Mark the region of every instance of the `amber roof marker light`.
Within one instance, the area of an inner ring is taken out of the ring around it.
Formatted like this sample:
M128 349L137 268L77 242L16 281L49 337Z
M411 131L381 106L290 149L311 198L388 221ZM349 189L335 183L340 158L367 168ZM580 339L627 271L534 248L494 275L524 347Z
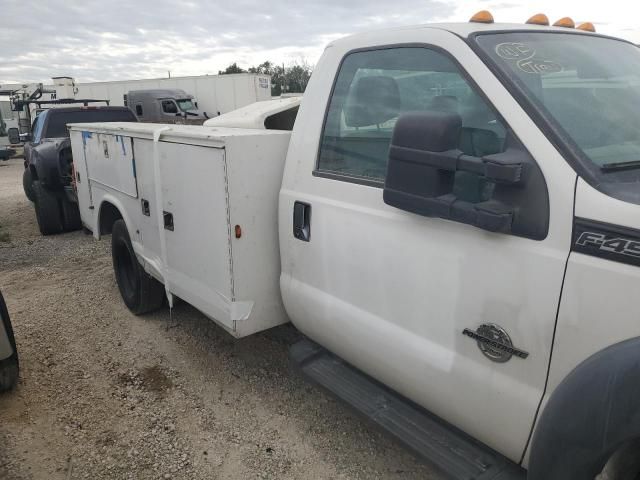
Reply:
M585 22L583 23L582 23L578 26L576 28L583 31L594 32L596 32L595 26L590 22Z
M483 10L478 12L471 17L469 21L471 22L478 23L484 23L489 24L494 23L494 19L492 15L489 11L485 10Z
M540 25L545 26L549 26L550 24L548 17L544 14L540 13L538 13L529 18L526 22L526 24Z
M555 22L553 25L554 26L568 28L575 28L575 22L569 17L563 17Z

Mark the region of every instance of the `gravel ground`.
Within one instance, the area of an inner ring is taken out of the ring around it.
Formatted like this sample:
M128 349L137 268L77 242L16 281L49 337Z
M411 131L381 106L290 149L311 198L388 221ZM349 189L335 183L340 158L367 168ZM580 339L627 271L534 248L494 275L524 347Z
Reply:
M0 397L0 479L254 479L439 479L428 468L346 408L305 382L287 364L287 347L299 337L293 326L285 326L236 341L197 311L182 302L174 309L172 323L167 309L141 317L133 316L122 303L112 273L109 240L98 242L80 232L44 238L39 235L32 206L21 191L21 159L0 163L0 285L11 313L21 361L21 380L16 390Z

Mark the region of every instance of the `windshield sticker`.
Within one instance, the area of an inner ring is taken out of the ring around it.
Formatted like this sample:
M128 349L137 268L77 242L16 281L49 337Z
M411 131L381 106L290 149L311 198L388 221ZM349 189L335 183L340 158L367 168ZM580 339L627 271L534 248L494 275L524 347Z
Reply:
M521 60L528 59L534 56L536 53L535 49L523 43L513 42L499 43L495 48L496 54L502 58L508 60Z
M537 52L534 48L524 43L516 42L507 42L496 45L495 51L498 56L506 60L515 61L518 69L529 74L548 74L561 72L564 68L559 64L550 60L538 59L534 58Z
M563 67L559 64L555 62L546 60L528 59L517 61L517 67L522 71L526 73L535 74L544 74L557 73L562 71Z

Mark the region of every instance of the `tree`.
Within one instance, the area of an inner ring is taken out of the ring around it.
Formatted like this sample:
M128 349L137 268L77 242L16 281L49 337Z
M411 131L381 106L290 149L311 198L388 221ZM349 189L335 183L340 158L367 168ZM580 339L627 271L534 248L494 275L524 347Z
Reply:
M295 62L288 67L282 65L278 65L268 60L256 66L253 66L245 70L238 66L236 61L230 65L223 71L219 71L219 74L243 73L247 72L256 74L271 75L271 94L274 96L279 96L284 93L303 93L305 90L311 76L312 70L311 65L303 59L299 62Z
M312 68L304 59L299 63L295 63L286 71L285 76L286 84L287 88L286 91L292 93L303 93L306 89L308 83L312 72Z
M228 66L224 71L220 70L219 73L220 75L225 74L229 74L246 73L246 70L243 69L237 65L237 62L234 62L234 63Z
M312 72L312 67L304 59L299 63L295 63L288 67L281 65L277 65L270 61L266 61L255 67L248 68L250 73L265 74L271 76L272 96L279 96L283 93L303 93L305 90Z

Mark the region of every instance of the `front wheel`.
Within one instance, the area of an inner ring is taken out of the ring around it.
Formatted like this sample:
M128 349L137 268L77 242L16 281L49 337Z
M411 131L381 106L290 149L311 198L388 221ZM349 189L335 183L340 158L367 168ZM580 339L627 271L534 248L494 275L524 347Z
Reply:
M611 457L600 474L594 480L640 480L640 439L629 443L618 449Z
M124 220L120 219L114 223L112 231L112 253L113 265L117 283L123 300L132 313L138 315L156 310L162 306L164 299L164 286L145 271L138 261L132 245L128 231Z

